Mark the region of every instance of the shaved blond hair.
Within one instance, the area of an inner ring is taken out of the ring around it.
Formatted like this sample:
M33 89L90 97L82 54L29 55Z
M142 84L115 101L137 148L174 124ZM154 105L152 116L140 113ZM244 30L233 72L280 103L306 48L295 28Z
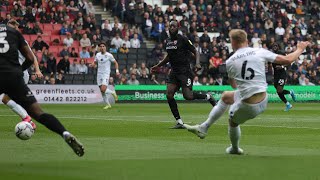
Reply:
M244 30L238 29L234 29L229 32L229 36L231 39L233 41L238 44L241 44L246 42L247 40L247 34Z
M236 50L243 47L247 47L248 43L247 38L247 34L244 30L238 29L234 29L229 32L229 36L231 40L232 47L235 51Z

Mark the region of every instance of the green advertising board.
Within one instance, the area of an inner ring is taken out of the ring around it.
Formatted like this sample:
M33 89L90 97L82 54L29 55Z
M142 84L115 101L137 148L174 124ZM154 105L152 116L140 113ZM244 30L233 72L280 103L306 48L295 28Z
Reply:
M162 101L166 101L166 85L118 85L115 87L119 98L119 102L145 102ZM320 86L285 86L285 89L289 90L292 89L294 90L297 98L297 101L301 102L316 101L320 101ZM193 86L193 90L203 93L211 92L215 99L220 99L222 92L227 91L234 90L229 86ZM279 98L274 87L269 85L268 92L269 102L280 102ZM175 94L175 100L184 100L181 90Z

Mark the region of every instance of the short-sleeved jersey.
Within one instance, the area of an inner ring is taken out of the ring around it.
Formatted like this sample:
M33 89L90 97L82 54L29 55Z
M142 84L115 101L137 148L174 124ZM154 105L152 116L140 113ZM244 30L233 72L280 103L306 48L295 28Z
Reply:
M226 62L227 72L229 77L235 79L238 86L238 90L240 91L241 99L246 99L257 93L266 92L267 86L265 72L266 72L265 67L266 62L273 62L276 58L277 54L262 48L256 48L246 47L237 50Z
M95 61L97 63L98 67L97 73L100 74L110 74L111 62L114 62L115 60L115 59L112 54L107 52L104 54L103 54L100 52L96 54Z
M23 46L27 43L26 42L23 36L15 29L10 27L3 24L1 24L0 27L0 72L11 72L22 73L22 70L21 65L19 62L19 54L18 50Z
M179 34L178 33L177 38L178 39L174 39L168 38L166 41L165 48L168 53L169 59L170 64L171 64L173 74L174 73L184 73L189 72L191 71L190 64L190 52L195 51L195 47L193 46L192 42L185 37Z

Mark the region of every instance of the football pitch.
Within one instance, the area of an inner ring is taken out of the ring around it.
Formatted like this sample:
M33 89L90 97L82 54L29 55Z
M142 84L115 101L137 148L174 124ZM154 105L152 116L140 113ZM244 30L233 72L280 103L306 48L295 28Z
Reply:
M0 105L0 179L4 180L13 179L50 179L54 180L63 179L67 180L76 179L146 180L187 180L191 179L208 180L234 180L279 179L320 180L320 104L314 103L295 103L293 109L287 113L283 111L285 105L278 103L269 103L267 111L261 115L241 126L242 130L241 147L245 152L243 156L225 154L225 149L230 143L227 131L227 112L215 125L210 128L208 137L202 140L185 130L173 130L168 128L174 125L174 121L167 103L158 104L115 104L111 110L103 110L101 105L43 105L44 110L57 116L63 123L68 130L77 136L80 141L84 144L86 152L84 156L80 158L76 156L66 143L57 135L51 132L38 123L37 131L31 139L26 141L19 140L14 134L14 126L20 119L4 105ZM178 103L181 116L186 123L196 124L205 120L211 109L210 105L206 103Z

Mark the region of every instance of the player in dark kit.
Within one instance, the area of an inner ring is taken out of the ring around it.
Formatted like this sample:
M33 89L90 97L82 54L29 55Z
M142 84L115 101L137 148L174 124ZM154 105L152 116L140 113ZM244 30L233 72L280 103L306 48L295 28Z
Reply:
M170 62L172 69L167 81L167 90L166 95L168 103L172 113L178 123L172 129L184 129L183 123L178 110L177 104L174 98L174 94L182 87L182 92L185 99L188 100L202 99L207 100L214 106L216 102L215 101L210 93L204 94L200 94L192 91L193 82L193 78L192 71L190 67L190 59L196 59L196 68L201 68L199 61L199 54L196 49L193 45L192 42L182 35L178 34L178 25L177 21L171 21L169 30L170 36L166 41L165 47L168 53L166 57L160 62L156 65L151 68L151 71L153 71L157 68Z
M4 93L8 95L12 100L19 104L27 111L30 116L45 126L49 129L62 136L67 143L79 157L84 155L84 148L82 144L69 132L65 128L59 121L56 117L50 114L43 112L40 106L32 93L28 87L25 83L23 77L23 71L30 67L34 62L34 57L32 52L26 42L24 38L19 31L9 26L4 24L0 24L0 94ZM25 58L25 61L21 66L18 59L18 49Z
M291 90L289 91L284 89L284 87L286 80L286 76L287 76L286 72L286 68L282 65L276 64L277 63L272 63L272 64L274 71L274 86L276 89L279 97L286 105L286 107L284 111L289 111L292 107L292 106L287 100L285 96L285 94L290 94L293 100L296 101L295 95L293 90ZM276 43L274 43L272 47L272 51L275 53L280 54L284 54L280 52L279 45Z

